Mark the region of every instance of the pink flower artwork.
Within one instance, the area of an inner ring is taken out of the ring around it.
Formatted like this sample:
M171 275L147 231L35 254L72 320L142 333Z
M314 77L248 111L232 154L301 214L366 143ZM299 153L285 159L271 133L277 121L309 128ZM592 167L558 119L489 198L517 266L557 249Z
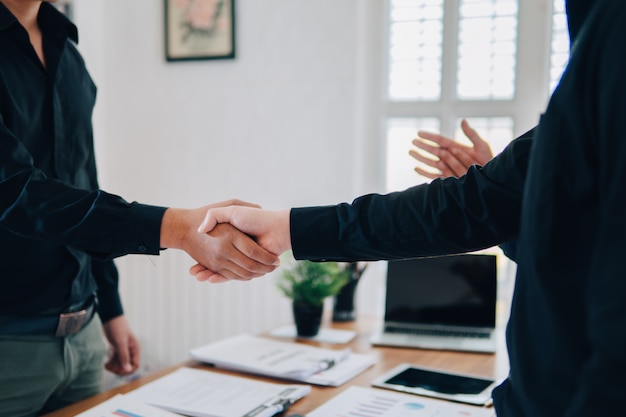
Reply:
M183 33L183 41L193 35L211 35L219 26L218 21L224 5L224 0L174 0L173 6L183 10L180 24L185 30Z

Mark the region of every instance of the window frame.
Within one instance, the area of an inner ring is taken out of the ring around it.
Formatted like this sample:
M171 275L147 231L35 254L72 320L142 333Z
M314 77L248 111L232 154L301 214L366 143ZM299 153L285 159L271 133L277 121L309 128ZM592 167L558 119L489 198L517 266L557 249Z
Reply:
M507 100L460 100L456 99L457 51L457 28L459 0L444 0L444 15L441 98L437 101L392 101L387 98L389 36L391 0L385 0L384 29L385 27L383 85L384 89L382 119L405 117L436 117L440 119L441 133L449 136L453 135L457 127L457 120L462 117L512 117L515 137L536 125L539 116L547 101L549 90L550 48L552 17L552 4L536 0L520 0L518 6L518 36L516 58L516 77L514 98ZM543 25L536 24L542 20Z

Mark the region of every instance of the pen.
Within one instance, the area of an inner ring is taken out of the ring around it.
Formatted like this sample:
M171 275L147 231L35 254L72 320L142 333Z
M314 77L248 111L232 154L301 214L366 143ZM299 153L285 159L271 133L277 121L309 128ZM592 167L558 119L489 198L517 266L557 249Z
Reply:
M335 360L331 358L332 359L325 359L321 360L318 364L318 371L314 373L317 373L331 368L336 364Z
M304 379L323 371L327 370L335 366L337 362L332 358L328 358L326 359L322 359L318 361L312 366L308 368L295 369L288 372L284 373L285 376Z
M271 414L262 413L265 416L273 416L277 414L281 413L285 411L292 405L294 401L288 398L284 398L282 399L280 398L272 403L266 406L266 412L271 412Z

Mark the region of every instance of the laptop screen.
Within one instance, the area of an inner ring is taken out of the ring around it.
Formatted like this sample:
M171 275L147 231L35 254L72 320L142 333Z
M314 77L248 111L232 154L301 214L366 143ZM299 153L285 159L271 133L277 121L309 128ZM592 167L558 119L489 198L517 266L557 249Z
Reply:
M385 322L390 323L412 325L444 325L470 327L495 327L495 308L497 288L497 275L496 256L483 254L464 254L460 255L393 261L388 262L385 316Z

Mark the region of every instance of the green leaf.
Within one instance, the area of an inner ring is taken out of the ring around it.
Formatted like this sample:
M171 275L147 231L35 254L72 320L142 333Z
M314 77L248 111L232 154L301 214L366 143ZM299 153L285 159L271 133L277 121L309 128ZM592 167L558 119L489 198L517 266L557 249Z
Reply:
M350 271L340 265L336 262L327 262L297 261L292 259L291 262L283 262L282 273L279 278L277 285L280 291L287 297L298 303L313 305L319 305L323 303L325 298L336 295L348 281L350 277Z

